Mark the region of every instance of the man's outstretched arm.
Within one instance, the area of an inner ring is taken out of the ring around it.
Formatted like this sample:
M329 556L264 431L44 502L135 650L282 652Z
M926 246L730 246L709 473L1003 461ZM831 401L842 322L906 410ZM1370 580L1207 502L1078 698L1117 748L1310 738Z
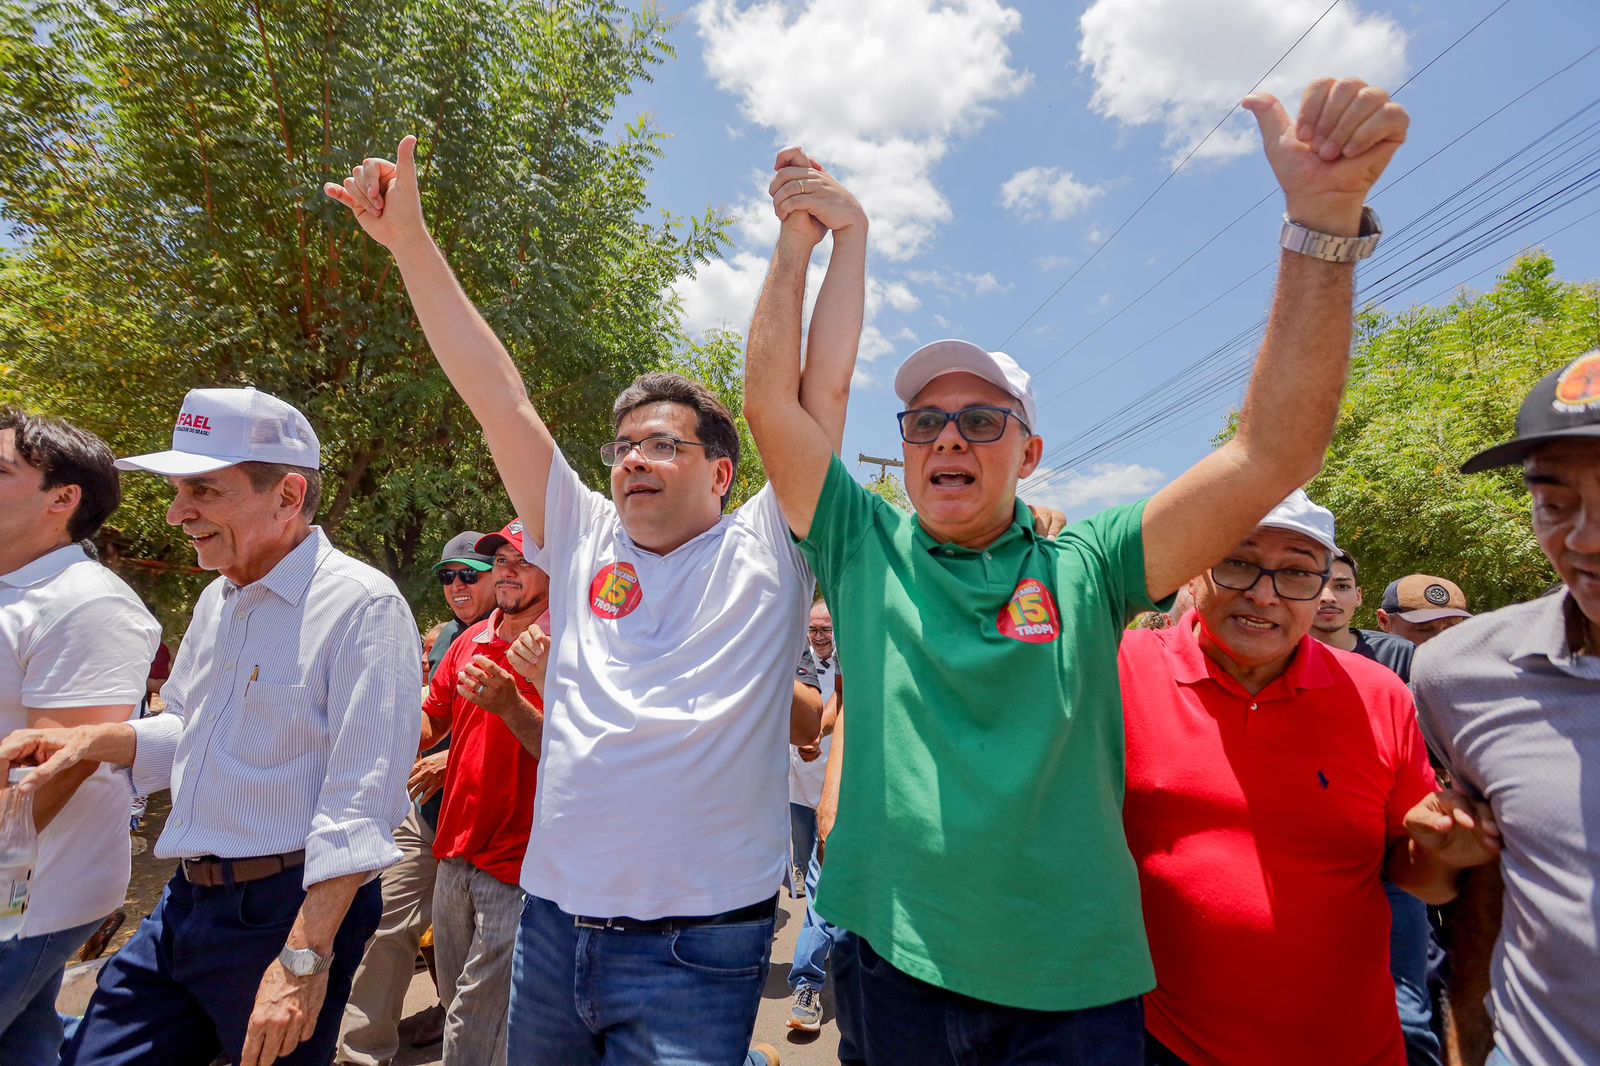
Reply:
M1143 515L1148 593L1157 599L1167 596L1238 544L1275 505L1318 473L1336 423L1349 358L1355 266L1284 251L1273 304L1235 437L1156 495ZM1366 196L1405 138L1409 118L1383 91L1354 80L1323 79L1309 87L1296 122L1274 97L1261 94L1248 98L1243 105L1257 116L1269 160L1285 194L1288 217L1309 229L1338 236L1357 236Z
M533 406L517 368L496 335L467 298L428 231L422 214L415 159L416 137L402 139L394 162L369 157L341 184L325 183L324 192L350 209L365 232L393 253L428 343L444 371L481 426L504 485L527 531L543 546L546 488L556 443Z
M770 190L783 225L750 329L746 369L745 414L787 522L797 537L807 535L831 458L842 442L850 379L854 369L864 315L867 221L856 199L796 147L779 154ZM834 235L833 252L812 318L804 375L801 368L801 328L806 274L813 249L830 230Z

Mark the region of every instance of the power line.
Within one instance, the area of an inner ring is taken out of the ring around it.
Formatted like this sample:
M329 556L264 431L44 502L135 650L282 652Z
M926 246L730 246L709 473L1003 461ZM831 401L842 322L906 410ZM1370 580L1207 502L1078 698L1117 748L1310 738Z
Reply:
M1003 348L1092 262L1155 197L1229 119L1239 107L1235 102L1215 125L1112 232L1106 239L1098 244L1087 258L1001 341L997 348ZM1252 86L1243 96L1247 96L1257 89L1342 0L1334 0Z
M1129 301L1083 336L1042 366L1032 372L1036 378L1056 365L1098 333L1142 301L1179 271L1203 251L1280 191L1275 184L1268 188L1260 198L1215 233L1174 267L1133 299ZM1396 184L1436 157L1441 153L1494 117L1552 79L1567 71L1600 48L1599 44L1560 70L1549 75L1483 119L1477 124L1461 134L1454 140L1396 178L1390 181L1376 192L1368 200L1376 199L1382 192ZM1500 4L1485 15L1443 49L1432 57L1427 63L1404 82L1391 95L1391 99L1397 96L1408 86L1484 24L1490 18L1508 4L1511 0L1503 0ZM1069 283L1073 280L1082 269L1093 259L1109 240L1095 249L1094 253L1042 303L1002 342L1002 348L1025 325ZM1114 363L1105 365L1093 374L1067 387L1069 390L1096 378L1123 360L1118 358ZM1123 222L1124 227L1132 219L1133 215ZM1148 197L1140 206L1141 210L1151 197ZM1266 78L1265 74L1262 79L1258 80L1257 86ZM1121 225L1113 234L1121 231ZM1329 11L1323 11L1324 18ZM1230 116L1223 116L1225 121ZM1168 180L1173 176L1169 173ZM1302 34L1302 41L1306 34ZM1278 62L1282 63L1282 56ZM1305 32L1309 34L1310 28ZM1271 69L1276 69L1277 64ZM1316 22L1311 28L1315 28ZM1187 156L1184 162L1188 162ZM1139 213L1136 208L1135 214ZM1322 21L1320 16L1318 22ZM1178 171L1174 170L1173 175ZM1156 191L1160 189L1159 185ZM1215 127L1212 132L1216 131Z

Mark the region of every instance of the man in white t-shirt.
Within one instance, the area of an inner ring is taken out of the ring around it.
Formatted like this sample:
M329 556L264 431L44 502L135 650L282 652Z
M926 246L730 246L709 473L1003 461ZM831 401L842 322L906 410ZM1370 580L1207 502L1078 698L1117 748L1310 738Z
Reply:
M0 738L18 729L126 721L143 698L146 674L159 641L160 627L123 580L87 557L77 541L93 536L121 501L113 454L100 439L63 421L9 409L0 412ZM130 870L127 785L104 766L84 763L34 793L34 819L40 833L28 907L18 938L0 942L0 1064L23 1066L57 1063L63 1032L54 1006L66 963L107 915L124 901Z
M479 423L526 532L543 546L551 581L552 634L544 691L547 709L531 835L519 883L528 895L518 933L509 1016L509 1061L574 1066L605 1061L732 1062L744 1060L768 963L778 886L786 863L785 764L788 741L816 739L821 709L793 699L794 659L814 584L768 489L731 514L723 514L738 465L739 439L733 417L704 386L667 372L641 375L615 402L615 439L601 449L611 473L610 498L588 490L562 455L503 346L463 294L421 218L413 139L399 145L396 163L369 158L342 185L324 186L396 260L428 342ZM813 331L805 389L826 400L828 433L838 448L864 296L864 239L839 245L819 301L834 308L832 330Z

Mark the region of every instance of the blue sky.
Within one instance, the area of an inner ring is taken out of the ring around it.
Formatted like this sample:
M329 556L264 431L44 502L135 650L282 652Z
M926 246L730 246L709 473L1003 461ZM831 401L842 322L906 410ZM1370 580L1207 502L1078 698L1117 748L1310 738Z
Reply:
M799 141L856 191L873 220L869 320L843 454L860 475L856 454L898 455L892 370L919 342L955 335L1008 351L1035 375L1049 470L1022 491L1080 516L1156 489L1196 460L1242 393L1230 370L1195 369L1153 397L1145 393L1219 345L1240 368L1269 297L1281 205L1249 117L1238 111L1113 239L1107 239L1238 99L1320 18L1263 86L1290 100L1316 74L1355 75L1392 88L1417 75L1398 97L1413 114L1411 136L1384 180L1431 160L1375 199L1389 234L1411 225L1409 248L1398 236L1357 280L1372 283L1433 245L1462 254L1428 278L1386 294L1389 309L1449 297L1459 283L1483 288L1520 248L1566 226L1545 243L1566 279L1600 278L1600 206L1593 180L1550 202L1547 216L1499 235L1461 221L1507 219L1512 198L1549 179L1533 200L1596 169L1579 154L1597 143L1591 111L1496 175L1503 179L1550 148L1555 152L1504 189L1493 178L1473 188L1485 197L1429 236L1427 211L1491 168L1588 103L1600 73L1599 51L1462 138L1469 127L1600 43L1600 10L1589 0L1457 0L1424 4L1305 0L1096 0L1092 3L899 0L712 1L662 6L680 19L672 36L679 56L623 106L625 115L647 110L670 139L651 184L655 204L685 214L715 203L737 216L732 250L678 291L688 328L746 327L776 231L764 190L775 148ZM1133 300L1214 236L1215 240L1141 301Z

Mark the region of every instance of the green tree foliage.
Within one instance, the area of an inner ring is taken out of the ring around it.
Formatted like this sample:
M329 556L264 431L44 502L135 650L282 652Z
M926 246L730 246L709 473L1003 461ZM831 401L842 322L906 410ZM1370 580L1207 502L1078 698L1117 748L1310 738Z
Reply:
M1394 314L1373 310L1360 317L1350 380L1336 433L1322 474L1307 488L1312 496L1337 514L1340 542L1360 561L1365 602L1361 621L1369 625L1387 582L1417 571L1457 580L1477 612L1536 597L1557 579L1532 537L1528 497L1518 468L1464 476L1458 466L1482 448L1511 438L1519 405L1537 380L1600 343L1600 290L1595 285L1564 283L1555 278L1555 265L1546 254L1521 258L1488 293L1464 293L1445 308L1418 307Z
M905 489L899 480L885 469L879 477L864 484L867 490L879 496L901 510L911 511L911 504Z
M364 0L312 6L280 0L0 1L0 214L19 247L0 254L0 395L76 419L125 453L162 447L182 395L189 387L254 384L303 408L323 440L327 488L321 520L339 543L396 576L434 613L422 580L439 542L461 527L498 527L509 509L476 426L431 358L391 262L319 188L367 155L390 155L403 133L417 132L426 211L436 240L521 367L536 402L575 466L603 485L596 446L609 436L612 398L640 370L676 366L736 380L725 337L697 349L681 336L669 285L721 249L726 222L711 211L688 220L650 211L645 184L663 137L646 118L619 119L616 103L671 54L666 23L651 4L632 12L615 0ZM188 565L190 551L161 521L170 490L143 476L126 479L128 501L115 519L133 556Z

